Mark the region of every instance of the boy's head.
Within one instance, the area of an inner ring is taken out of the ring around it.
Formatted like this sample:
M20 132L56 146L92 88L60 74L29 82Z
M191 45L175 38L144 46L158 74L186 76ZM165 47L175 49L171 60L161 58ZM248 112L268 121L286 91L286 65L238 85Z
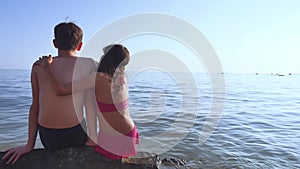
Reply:
M55 39L53 40L54 42L55 47L61 50L77 50L75 49L79 50L81 46L83 34L81 28L80 28L75 24L71 22L64 22L55 26L54 31L54 35ZM79 49L78 48L78 46L80 46Z

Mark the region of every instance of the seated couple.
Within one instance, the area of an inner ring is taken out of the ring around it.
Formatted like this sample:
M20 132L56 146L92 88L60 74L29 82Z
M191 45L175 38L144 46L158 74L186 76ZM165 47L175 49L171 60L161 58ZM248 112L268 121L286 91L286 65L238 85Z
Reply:
M130 57L129 51L123 46L118 44L110 45L104 48L104 54L100 60L98 70L93 60L89 58L77 57L75 52L80 49L82 45L82 31L78 26L73 23L61 23L56 26L54 30L55 38L53 41L54 45L58 50L58 56L54 57L43 57L43 59L33 64L31 75L32 95L32 103L29 111L28 140L26 145L10 149L7 152L3 157L7 164L11 163L14 164L22 155L32 151L34 147L37 134L38 131L43 145L46 149L57 149L69 147L88 146L95 146L95 151L112 160L117 160L123 157L134 156L136 153L136 144L138 144L138 132L136 127L130 116L128 109L128 90L126 81L125 68L129 61ZM99 131L97 137L97 116L99 121ZM86 123L84 117L84 107L85 109Z

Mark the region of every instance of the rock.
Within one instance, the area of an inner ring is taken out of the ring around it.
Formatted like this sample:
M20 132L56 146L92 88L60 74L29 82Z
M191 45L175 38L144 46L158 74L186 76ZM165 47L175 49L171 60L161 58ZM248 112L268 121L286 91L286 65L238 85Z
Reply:
M179 159L173 159L165 158L161 159L158 155L145 152L140 152L134 157L129 158L125 158L121 160L111 160L106 158L100 154L96 153L92 147L82 147L78 148L69 148L57 150L36 149L29 153L23 156L18 160L16 164L12 165L7 165L4 160L1 160L0 165L0 169L145 169L180 168L185 168L186 161ZM0 152L0 159L4 156L5 152Z
M0 167L2 169L157 169L160 161L158 157L154 155L143 158L130 158L116 161L110 160L99 154L95 152L92 147L81 147L79 148L69 148L58 150L53 151L42 149L36 149L29 153L23 156L18 160L16 164L12 165L6 165L5 161L1 160ZM0 152L0 159L5 154L5 152Z
M163 162L164 166L174 166L178 167L183 166L187 163L185 160L175 159L162 159L162 164Z

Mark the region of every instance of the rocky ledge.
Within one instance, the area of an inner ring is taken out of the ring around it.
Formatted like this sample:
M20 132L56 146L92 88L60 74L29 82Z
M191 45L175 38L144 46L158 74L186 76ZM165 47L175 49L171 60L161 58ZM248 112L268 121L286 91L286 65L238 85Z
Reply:
M169 168L187 168L183 166L187 163L183 160L161 158L154 154L145 153L139 152L136 157L128 158L120 160L114 161L110 160L99 154L95 152L93 148L89 147L81 147L79 148L70 148L52 151L47 150L43 149L36 149L20 158L16 164L12 165L6 165L5 161L1 160L5 152L0 152L0 167L2 169L146 169Z

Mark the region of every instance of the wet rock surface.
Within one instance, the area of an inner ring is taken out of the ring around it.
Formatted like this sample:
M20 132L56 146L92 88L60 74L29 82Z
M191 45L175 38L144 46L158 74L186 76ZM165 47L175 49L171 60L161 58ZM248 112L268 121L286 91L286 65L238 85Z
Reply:
M187 168L185 165L187 161L176 159L168 159L164 158L162 159L157 155L144 152L139 152L136 157L121 159L123 160L110 160L99 154L95 152L93 148L89 147L81 147L79 148L69 148L58 150L53 151L42 149L36 149L29 153L21 157L16 164L12 165L7 165L4 160L1 160L0 165L0 169L156 169L161 168ZM0 159L4 156L5 152L0 152Z

